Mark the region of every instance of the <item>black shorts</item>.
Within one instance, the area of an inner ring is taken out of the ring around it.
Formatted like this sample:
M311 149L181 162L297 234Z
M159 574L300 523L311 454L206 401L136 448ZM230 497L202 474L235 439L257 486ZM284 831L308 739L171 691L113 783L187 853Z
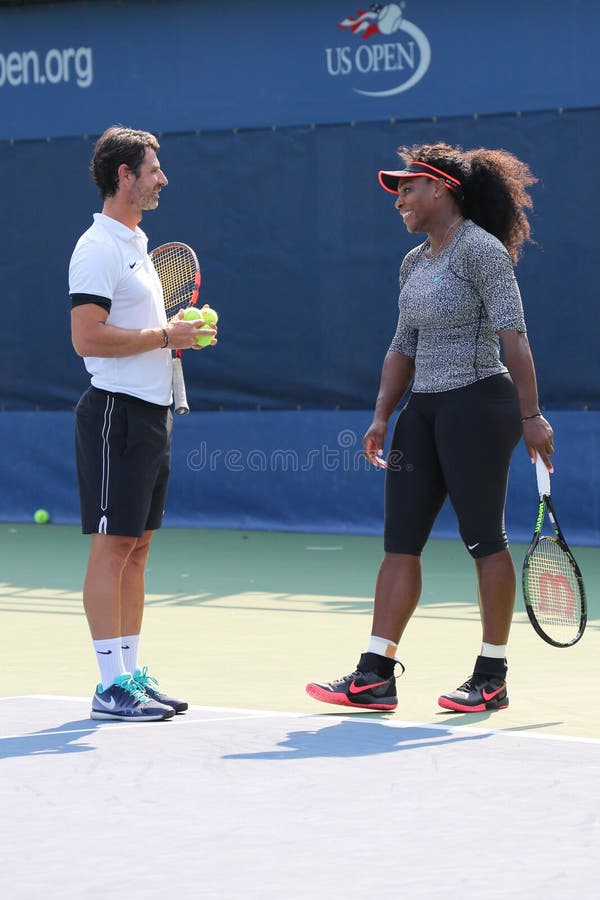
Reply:
M413 393L397 420L388 457L388 468L386 472L384 544L386 552L420 556L445 499L449 497L457 516L461 537L473 558L480 558L507 548L508 544L504 526L504 512L510 459L522 433L519 404L512 381L508 375L502 374L484 379L462 388L435 394Z
M90 387L82 396L76 408L75 438L77 471L83 534L95 533L139 537L147 530L156 530L162 525L170 468L172 417L170 408L153 404L124 394L112 393Z

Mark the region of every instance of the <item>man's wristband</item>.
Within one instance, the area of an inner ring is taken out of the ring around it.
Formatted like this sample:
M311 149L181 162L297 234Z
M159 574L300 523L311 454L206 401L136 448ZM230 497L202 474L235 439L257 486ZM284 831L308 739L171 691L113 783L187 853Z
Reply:
M168 347L169 341L169 336L167 330L164 328L162 328L163 339L163 343L162 347L163 349Z
M542 417L542 413L538 413L536 414L529 415L527 416L521 417L521 422L536 418L540 418Z

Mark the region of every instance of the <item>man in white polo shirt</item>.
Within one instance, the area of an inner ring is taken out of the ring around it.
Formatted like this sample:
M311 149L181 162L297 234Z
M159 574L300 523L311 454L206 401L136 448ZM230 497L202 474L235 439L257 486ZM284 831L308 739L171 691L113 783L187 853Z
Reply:
M170 468L172 359L170 349L197 349L196 338L203 325L176 317L167 323L160 282L147 252L147 237L138 226L144 212L158 207L160 191L168 184L157 157L159 145L153 134L113 125L97 140L90 169L103 201L102 213L94 214L94 222L76 244L69 266L72 341L77 354L83 357L92 382L76 406L76 454L83 534L91 534L90 552L83 592L83 601L100 670L100 682L93 697L91 718L135 721L167 719L186 710L189 705L158 690L158 680L136 664L145 597L144 576L152 534L161 526Z

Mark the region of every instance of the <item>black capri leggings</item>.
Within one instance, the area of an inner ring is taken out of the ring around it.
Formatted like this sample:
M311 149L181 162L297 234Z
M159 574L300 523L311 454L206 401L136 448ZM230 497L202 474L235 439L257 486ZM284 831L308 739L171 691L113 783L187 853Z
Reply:
M513 384L508 374L500 374L484 379L462 388L438 393L413 393L399 416L394 430L386 474L384 544L386 552L420 556L445 499L449 497L457 516L461 538L474 558L487 556L507 548L508 543L504 525L504 512L510 459L522 433L519 405Z

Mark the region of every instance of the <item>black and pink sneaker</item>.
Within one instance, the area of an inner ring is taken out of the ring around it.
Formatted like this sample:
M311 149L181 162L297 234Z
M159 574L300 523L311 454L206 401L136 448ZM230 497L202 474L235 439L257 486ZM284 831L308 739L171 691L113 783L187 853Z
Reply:
M509 704L506 682L507 667L505 660L500 660L479 656L476 662L474 671L471 677L454 691L441 695L438 699L439 706L452 711L469 713L505 709Z
M396 678L394 674L387 678L373 671L361 671L357 668L353 673L328 683L309 683L306 687L306 691L309 696L324 703L377 711L393 711L397 708ZM396 663L402 667L401 675L406 670L400 661L388 660L392 665L392 672Z

